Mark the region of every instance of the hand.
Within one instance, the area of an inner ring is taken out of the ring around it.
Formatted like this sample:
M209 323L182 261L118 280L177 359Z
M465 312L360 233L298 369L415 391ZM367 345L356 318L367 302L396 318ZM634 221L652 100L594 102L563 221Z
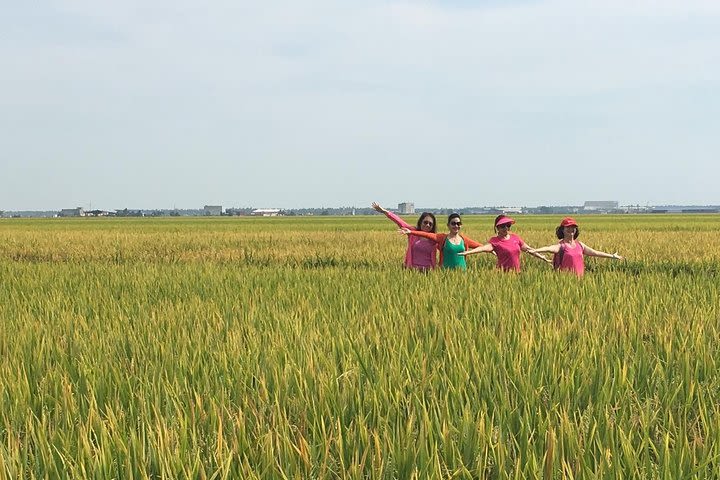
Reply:
M468 251L462 251L464 252L459 252L458 254L459 256L463 256L463 257L468 255Z
M411 230L407 228L402 228L398 229L398 231L400 234L409 235L411 232Z
M614 259L621 260L624 258L617 253L619 252L616 252L612 254L611 258Z
M372 202L371 207L375 210L381 213L383 213L386 211L376 202Z

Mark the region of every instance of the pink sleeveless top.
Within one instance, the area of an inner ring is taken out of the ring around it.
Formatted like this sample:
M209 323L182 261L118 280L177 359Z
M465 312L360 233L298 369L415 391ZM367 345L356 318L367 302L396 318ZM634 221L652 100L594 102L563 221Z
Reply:
M573 248L563 240L559 242L562 252L563 250L562 260L559 266L559 270L572 272L579 276L584 276L584 245L576 240Z

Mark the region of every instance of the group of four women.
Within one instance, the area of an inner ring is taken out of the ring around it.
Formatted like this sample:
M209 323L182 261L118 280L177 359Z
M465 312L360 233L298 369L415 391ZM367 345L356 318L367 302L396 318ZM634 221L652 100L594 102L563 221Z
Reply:
M495 254L497 258L497 267L505 271L520 271L520 251L525 252L548 263L552 263L555 269L572 272L579 276L584 275L584 256L618 259L623 258L616 253L611 254L595 250L577 240L580 232L577 223L570 217L564 218L556 230L556 235L559 240L557 244L535 249L531 247L518 236L510 231L515 221L506 215L500 215L495 218L494 225L496 236L490 238L487 244L482 244L461 234L462 221L460 215L456 213L449 215L447 223L449 233L436 233L436 217L430 212L423 212L414 227L405 222L402 218L382 207L376 202L371 205L377 211L382 213L399 226L402 233L408 236L408 246L405 258L405 267L424 271L431 270L437 266L436 251L439 251L439 266L443 268L466 269L465 256L482 252ZM553 253L553 259L546 258L542 253Z

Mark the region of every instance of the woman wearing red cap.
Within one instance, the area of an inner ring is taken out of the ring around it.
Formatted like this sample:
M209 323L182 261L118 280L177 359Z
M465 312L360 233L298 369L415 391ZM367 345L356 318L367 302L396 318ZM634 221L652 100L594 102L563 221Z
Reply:
M576 240L580 233L577 223L572 217L567 217L562 220L560 224L556 229L556 236L560 241L556 244L540 248L533 250L537 253L549 252L554 254L553 261L553 265L556 270L569 271L581 277L584 273L584 256L591 256L603 258L622 259L622 257L616 253L611 254L595 250L584 244Z
M494 224L497 235L489 240L488 244L481 246L460 254L461 255L468 255L476 253L484 252L488 253L493 252L497 255L497 268L507 271L520 271L520 252L522 251L534 256L546 262L551 262L549 260L526 244L518 235L510 232L510 228L515 222L513 219L504 215L500 215L496 217Z
M463 253L470 248L479 247L481 244L459 233L462 225L460 215L456 213L452 213L448 218L448 223L449 233L431 233L419 230L412 230L408 228L400 228L401 233L410 236L420 236L435 242L440 252L440 264L442 268L466 270L467 266Z
M426 271L435 268L436 264L436 256L437 246L435 242L429 239L409 236L407 249L404 263L405 267L422 271ZM395 214L381 207L377 202L373 202L371 207L375 210L385 215L401 228L426 232L435 234L436 230L436 220L434 214L427 212L423 212L418 219L416 227L412 227L401 218Z

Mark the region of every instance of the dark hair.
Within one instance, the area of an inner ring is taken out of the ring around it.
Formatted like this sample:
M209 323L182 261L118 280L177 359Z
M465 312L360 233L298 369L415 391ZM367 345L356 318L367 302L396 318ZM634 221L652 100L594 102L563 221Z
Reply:
M559 240L564 238L564 227L559 225L556 229L556 236ZM580 233L580 229L576 226L573 238L576 239L579 237Z
M454 218L461 219L461 218L460 214L456 213L451 213L448 217L447 224L449 225Z
M433 213L427 212L422 212L417 221L417 222L416 226L417 230L421 230L422 222L424 218L429 216L432 220L433 224L431 232L436 234L436 219Z

